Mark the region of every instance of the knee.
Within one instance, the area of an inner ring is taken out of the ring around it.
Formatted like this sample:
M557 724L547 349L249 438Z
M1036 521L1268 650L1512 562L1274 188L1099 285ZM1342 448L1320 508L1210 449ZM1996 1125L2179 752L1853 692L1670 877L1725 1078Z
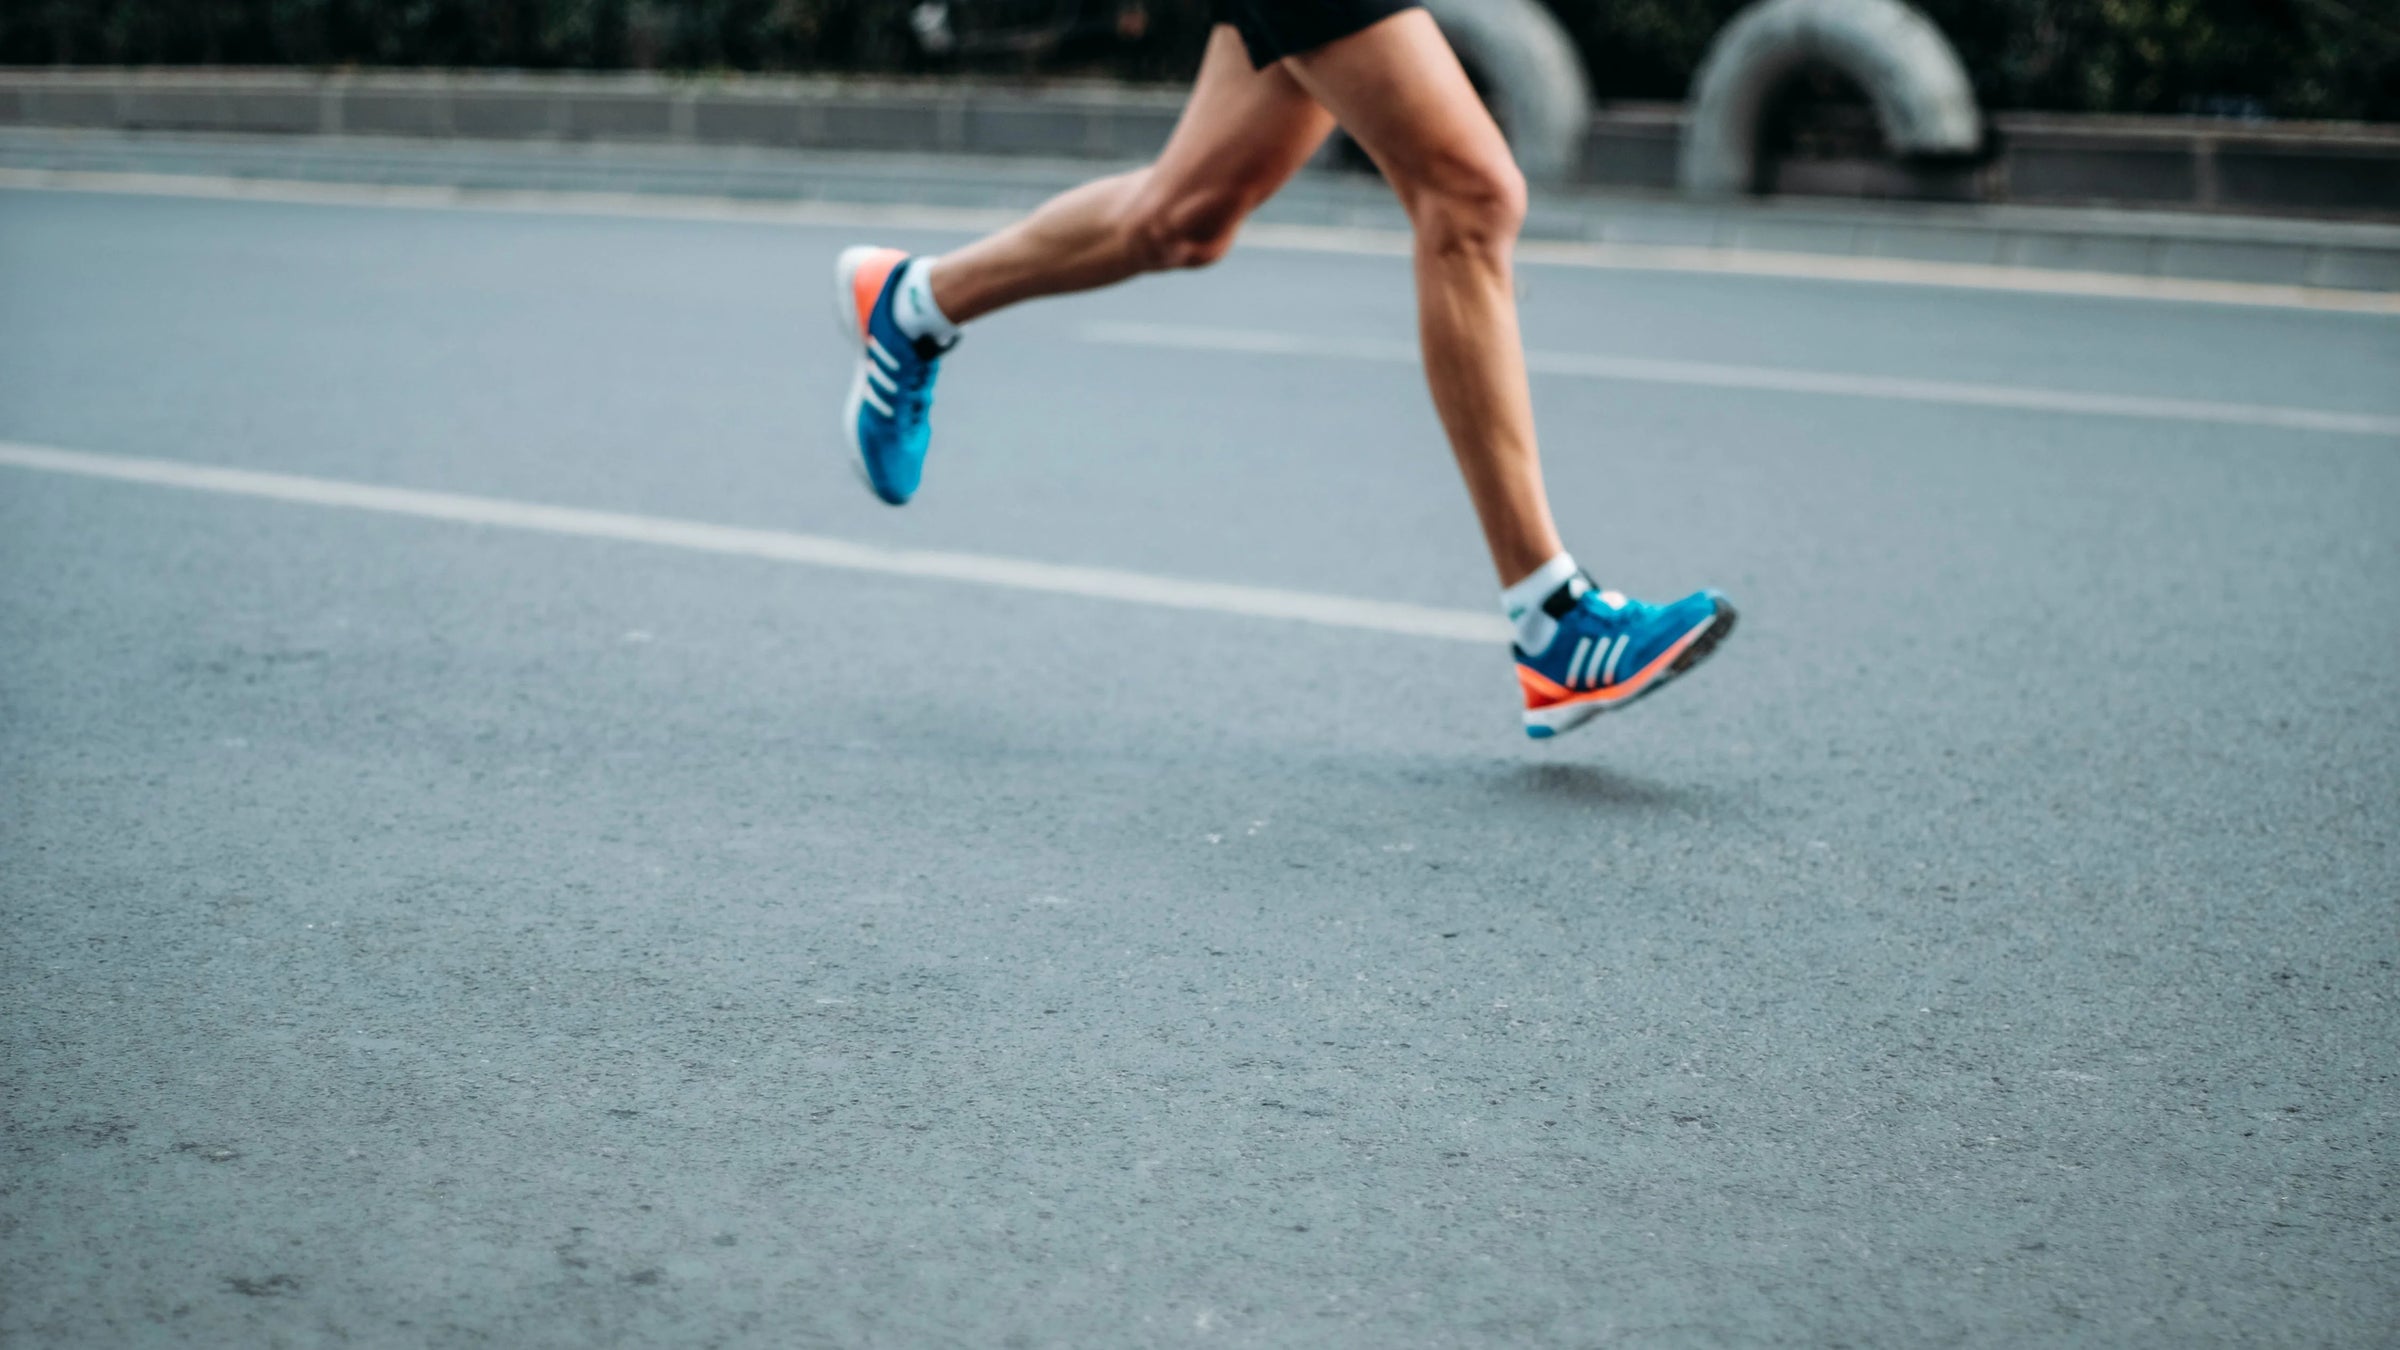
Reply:
M1143 271L1206 267L1221 259L1230 249L1252 203L1239 191L1216 186L1176 189L1161 186L1138 193L1124 221L1132 253Z
M1510 157L1502 154L1452 162L1422 185L1414 195L1411 213L1422 242L1440 252L1503 256L1511 249L1523 225L1528 207L1527 186L1521 172Z

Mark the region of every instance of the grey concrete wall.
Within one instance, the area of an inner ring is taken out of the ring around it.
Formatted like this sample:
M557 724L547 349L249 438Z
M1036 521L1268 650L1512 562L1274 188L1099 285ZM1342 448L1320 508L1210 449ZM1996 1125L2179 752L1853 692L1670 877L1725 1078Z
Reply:
M1898 159L1883 152L1865 115L1853 119L1868 134L1827 157L1782 160L1765 176L1772 191L1808 195L1892 199L2140 207L2400 219L2400 125L2242 123L2212 119L2071 116L2019 113L1994 115L1995 154L1981 164ZM1684 120L1680 105L1617 105L1596 117L1585 150L1584 181L1605 185L1665 189L1674 188Z
M676 78L651 75L244 71L0 68L0 124L145 130L269 132L764 145L797 149L844 149L1119 157L1149 153L1164 143L1183 102L1180 90L1080 84L1024 88L992 83Z
M1111 158L1138 158L1164 144L1182 104L1180 89L1089 84L675 78L652 75L0 69L0 125L254 133L361 134ZM1850 156L1778 163L1768 181L1780 191L1832 196L2188 209L2400 219L2400 126L2004 114L1996 116L1997 154L1983 165L1911 163L1867 147ZM1578 175L1585 184L1672 189L1685 119L1679 105L1636 104L1606 108L1593 119Z

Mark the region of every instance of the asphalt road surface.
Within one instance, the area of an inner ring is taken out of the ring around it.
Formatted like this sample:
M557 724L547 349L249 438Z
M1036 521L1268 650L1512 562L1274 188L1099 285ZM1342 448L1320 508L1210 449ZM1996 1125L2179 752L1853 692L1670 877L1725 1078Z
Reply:
M1164 603L1162 577L1489 614L1494 586L1415 370L1403 259L1253 248L1213 270L1006 314L973 332L946 372L927 493L894 513L851 481L832 428L847 369L826 328L825 272L854 232L726 223L0 193L0 648L1 1339L11 1345L1534 1346L2390 1344L2400 1305L2394 1116L2400 1005L2400 323L2383 316L1724 276L1528 267L1524 311L1554 491L1570 542L1605 582L1649 596L1717 584L1743 605L1742 629L1705 670L1643 707L1544 746L1525 743L1499 645ZM977 556L991 577L908 575L534 527L543 505ZM483 523L119 477L29 446L515 502ZM1029 561L1129 577L1122 599L986 583Z

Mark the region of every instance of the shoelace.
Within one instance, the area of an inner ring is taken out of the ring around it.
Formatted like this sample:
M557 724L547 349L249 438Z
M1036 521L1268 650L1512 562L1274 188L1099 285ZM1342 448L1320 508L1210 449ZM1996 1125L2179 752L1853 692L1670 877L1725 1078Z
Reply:
M940 366L940 355L924 356L920 350L917 362L903 364L900 370L893 373L894 392L893 403L895 420L913 426L928 419L931 400L930 390L934 383Z
M930 390L935 363L927 363L922 367L906 371L895 379L893 403L895 420L911 425L921 422L927 417L931 401Z
M1613 590L1591 590L1578 597L1578 606L1592 611L1613 623L1621 623L1638 616L1644 606Z

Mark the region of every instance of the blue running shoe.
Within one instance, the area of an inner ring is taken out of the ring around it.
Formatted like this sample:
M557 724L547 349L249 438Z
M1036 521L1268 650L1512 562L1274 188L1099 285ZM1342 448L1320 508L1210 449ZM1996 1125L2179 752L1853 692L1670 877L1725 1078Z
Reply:
M854 463L875 495L890 505L904 505L918 490L930 437L930 406L944 345L908 338L896 325L892 311L894 290L909 255L897 249L862 246L844 250L836 264L836 322L844 341L859 346L860 356L843 412L843 430L856 454Z
M1554 592L1543 607L1558 624L1553 639L1539 656L1514 647L1518 677L1525 696L1524 725L1528 736L1541 740L1575 728L1600 714L1626 706L1672 681L1704 660L1733 629L1737 612L1721 594L1706 589L1664 606L1632 600L1616 592L1597 590L1580 574Z

